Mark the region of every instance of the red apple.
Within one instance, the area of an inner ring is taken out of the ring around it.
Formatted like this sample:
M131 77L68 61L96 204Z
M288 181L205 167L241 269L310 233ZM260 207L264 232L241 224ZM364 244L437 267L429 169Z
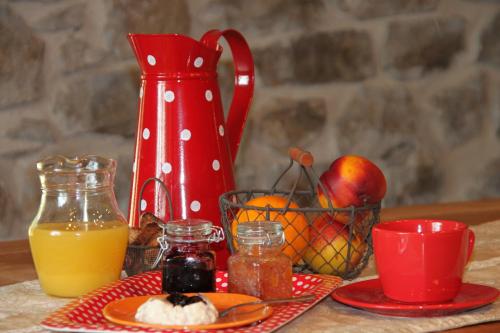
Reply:
M330 201L333 208L359 207L368 204L374 204L382 200L385 195L387 186L385 177L381 170L373 163L369 160L363 157L351 155L346 155L337 159L330 165L329 169L320 176L320 180L326 192L325 194L321 186L318 185L318 199L322 208L329 208L328 200ZM343 223L349 222L350 216L350 212L336 214L335 219ZM361 212L356 217L357 223L368 215Z
M333 219L330 215L325 213L316 218L313 222L310 228L310 245L305 251L303 259L316 273L340 275L344 274L359 263L367 245L356 235L352 233L351 247L348 243L349 237L349 228L348 226ZM347 260L350 254L349 265L347 265Z

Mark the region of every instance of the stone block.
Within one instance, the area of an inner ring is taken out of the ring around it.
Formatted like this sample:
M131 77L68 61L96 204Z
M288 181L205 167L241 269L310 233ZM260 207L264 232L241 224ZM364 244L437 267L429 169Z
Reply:
M14 139L7 137L0 139L0 160L7 158L13 159L21 157L29 153L38 151L43 147L44 143L33 141Z
M480 176L477 182L476 189L471 191L474 193L470 193L475 197L480 198L498 198L500 195L500 177L498 177L500 168L500 158L497 157L492 160L487 162L483 167L480 173Z
M8 0L11 2L21 2L19 3L26 2L36 2L44 4L48 4L60 2L63 0Z
M414 21L394 21L389 24L389 28L386 49L388 61L387 66L392 73L401 78L412 78L421 76L424 73L436 69L443 69L448 67L457 53L464 49L465 40L465 20L460 17L449 17L445 18L427 18Z
M424 204L438 201L442 195L445 181L445 174L443 167L443 163L437 163L438 157L429 154L417 148L417 152L413 153L411 158L398 165L392 165L390 166L382 161L380 165L387 179L388 189L387 194L383 202L386 207L405 205Z
M287 31L291 29L302 28L306 28L314 25L316 17L322 13L324 9L324 3L320 0L303 0L299 1L277 0L256 1L236 0L220 0L215 2L211 5L219 6L223 12L228 26L248 33L267 34L271 31Z
M7 136L12 139L33 141L41 143L52 143L57 139L58 135L56 127L49 121L45 119L23 119L16 127L12 128L7 132Z
M139 74L136 68L99 73L85 77L78 77L62 87L56 94L54 113L61 116L65 119L66 127L70 132L87 131L92 131L100 133L115 134L127 137L134 136L136 124L139 83Z
M260 122L259 131L266 143L274 147L286 151L287 147L296 146L305 147L318 137L325 127L326 117L326 106L323 99L313 98L300 100L284 99L277 100L271 105L263 108L266 109L265 114Z
M19 15L17 15L5 2L0 5L0 92L0 109L16 104L34 100L38 98L42 89L42 69L44 57L44 42L38 38Z
M365 79L374 75L376 70L374 60L372 45L372 41L369 34L365 31L347 30L341 30L343 31L321 32L303 36L293 41L291 48L294 81L303 84L331 82L332 81L359 81Z
M106 3L109 7L106 27L106 38L112 54L121 58L130 57L134 56L126 38L126 33L173 33L188 34L190 29L191 21L187 1L181 0L143 0L139 1L133 0L113 0Z
M65 72L71 72L85 68L96 64L104 59L106 54L105 50L99 48L80 36L72 34L60 45L61 49L62 67Z
M37 30L47 32L52 32L67 29L78 30L83 24L85 13L85 3L77 3L66 7L61 8L47 14L34 23L34 28Z
M404 14L411 14L431 11L437 7L438 0L340 0L339 4L340 8L360 19L367 19L391 15Z
M386 149L382 152L380 158L385 161L389 165L403 165L411 155L412 156L416 151L417 145L415 141L409 138L405 138L407 139L403 139L397 140L400 142L395 143Z
M479 57L479 60L483 62L495 65L500 65L500 36L499 38L500 30L500 12L495 15L495 16L490 24L483 33L481 37L481 49Z
M388 206L429 202L438 199L443 185L441 181L442 175L442 169L436 162L437 155L433 147L434 143L432 135L426 133L430 130L425 127L423 112L417 105L414 97L405 86L378 82L365 85L357 91L334 122L335 126L335 137L342 155L351 154L365 156L381 167L387 179L388 189L384 204Z
M117 134L130 137L134 135L136 129L137 123L138 93L139 89L139 73L135 70L128 70L97 78L93 84L94 95L89 105L92 117L92 125L95 130L100 133Z
M0 163L0 240L4 239L15 238L19 239L27 237L27 225L23 224L21 219L22 215L19 206L16 205L15 197L18 191L13 182L13 175L12 171L13 165L12 161L2 159Z
M260 48L252 50L256 67L257 69L258 77L262 80L265 85L271 86L283 84L293 80L293 65L289 47L278 44L273 44L265 48Z
M117 162L117 167L115 179L115 187L114 187L116 199L121 210L126 218L128 213L128 208L130 197L133 161L133 143L130 141L128 144L129 149L127 149L125 145L116 158Z
M487 95L485 87L485 82L486 78L482 75L476 75L454 85L449 87L444 88L436 93L432 98L433 103L439 111L438 115L440 120L445 139L449 147L455 147L466 143L472 139L481 135L483 131L483 124L486 116L487 108Z
M417 126L418 112L412 96L405 87L393 85L366 85L359 90L336 121L338 143L342 154L354 153L376 158L382 158L389 164L396 164L407 159L415 153L416 143L415 135Z
M245 150L240 152L237 159L236 172L237 188L242 190L257 189L270 189L279 176L289 164L289 158L286 153L287 150L278 151L264 140L260 140L259 135L250 142ZM296 169L289 172L279 184L279 189L290 189L290 178L296 178L297 174ZM258 132L256 127L256 134Z

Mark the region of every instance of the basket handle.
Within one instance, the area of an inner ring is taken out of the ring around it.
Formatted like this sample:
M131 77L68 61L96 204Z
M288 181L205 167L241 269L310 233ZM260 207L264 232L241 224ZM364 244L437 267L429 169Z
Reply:
M142 200L143 196L145 190L147 185L151 182L156 182L160 184L160 186L164 189L168 204L169 211L170 217L169 215L169 220L173 220L174 219L173 214L173 207L171 197L167 188L163 181L161 179L154 177L150 177L145 181L141 187L139 195L139 202ZM161 221L158 217L157 219ZM152 215L156 217L154 214ZM158 224L161 226L159 223Z
M305 167L310 167L313 165L314 159L313 155L308 151L302 149L298 147L290 147L288 153L290 157L290 158L297 162L299 164Z
M291 159L296 162L303 167L304 172L308 179L312 190L314 193L315 189L314 183L310 176L309 172L314 176L314 178L317 182L318 187L324 192L322 193L327 193L326 189L324 185L318 176L314 171L312 167L314 160L313 154L309 152L298 147L291 147L288 152ZM329 209L332 214L334 210L331 200L327 200ZM296 181L292 190L292 192L295 191L296 186L299 181ZM305 168L309 168L309 171L307 169Z

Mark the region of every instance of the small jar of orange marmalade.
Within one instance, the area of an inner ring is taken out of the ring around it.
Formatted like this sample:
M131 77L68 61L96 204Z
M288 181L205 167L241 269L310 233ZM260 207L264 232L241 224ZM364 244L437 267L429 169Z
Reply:
M263 299L284 298L292 296L292 262L290 258L281 252L285 239L281 223L277 222L269 222L251 222L238 224L236 237L237 245L237 252L228 259L228 291L232 293L238 293L250 295Z

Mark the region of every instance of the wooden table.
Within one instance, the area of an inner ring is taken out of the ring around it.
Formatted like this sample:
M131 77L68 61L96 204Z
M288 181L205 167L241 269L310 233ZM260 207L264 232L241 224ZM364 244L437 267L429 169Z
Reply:
M385 221L404 218L436 218L458 220L473 225L480 224L489 221L500 219L500 199L489 199L491 200L471 201L467 202L399 207L382 209L381 220ZM0 242L0 286L36 279L36 275L33 264L27 240L17 240ZM446 331L452 333L496 333L500 332L500 321L491 323L470 326L462 328Z

